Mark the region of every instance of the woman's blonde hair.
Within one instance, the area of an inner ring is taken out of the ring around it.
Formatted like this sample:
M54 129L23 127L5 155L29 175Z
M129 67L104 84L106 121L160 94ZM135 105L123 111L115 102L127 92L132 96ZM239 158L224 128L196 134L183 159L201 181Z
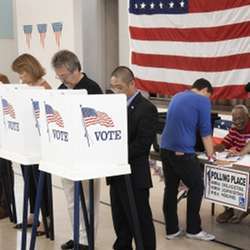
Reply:
M44 69L38 60L33 56L29 54L25 53L16 58L12 64L12 70L17 73L20 74L24 72L30 74L33 79L34 80L36 81L42 78L46 73Z

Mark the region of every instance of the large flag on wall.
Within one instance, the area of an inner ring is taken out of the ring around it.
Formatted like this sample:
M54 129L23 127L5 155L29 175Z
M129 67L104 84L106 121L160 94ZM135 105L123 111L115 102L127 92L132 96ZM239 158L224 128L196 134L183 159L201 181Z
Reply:
M247 94L244 89L244 85L250 82L250 0L134 0L130 0L129 13L130 46L131 50L131 66L135 74L137 87L150 92L172 95L189 87L197 79L203 77L210 81L215 88L213 99L247 98Z

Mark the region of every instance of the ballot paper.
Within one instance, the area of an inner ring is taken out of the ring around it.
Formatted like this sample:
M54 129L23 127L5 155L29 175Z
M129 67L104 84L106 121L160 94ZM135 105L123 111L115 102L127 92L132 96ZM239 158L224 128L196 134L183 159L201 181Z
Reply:
M222 152L216 152L216 159L219 160L233 161L235 162L241 160L242 157L240 156L230 156L228 151L224 151Z

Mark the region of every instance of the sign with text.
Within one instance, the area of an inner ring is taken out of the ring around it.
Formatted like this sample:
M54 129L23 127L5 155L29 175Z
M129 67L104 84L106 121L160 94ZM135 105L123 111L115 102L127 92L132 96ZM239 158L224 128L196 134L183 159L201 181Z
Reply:
M243 211L247 211L248 205L249 180L249 172L240 171L229 168L224 168L206 164L204 171L204 179L205 187L204 198L212 202L224 205L230 207L238 209Z
M125 95L66 95L58 95L52 91L48 94L42 97L41 108L41 152L42 156L39 168L44 171L66 178L73 180L80 180L97 178L109 176L127 174L131 172L128 163L127 134L127 107Z

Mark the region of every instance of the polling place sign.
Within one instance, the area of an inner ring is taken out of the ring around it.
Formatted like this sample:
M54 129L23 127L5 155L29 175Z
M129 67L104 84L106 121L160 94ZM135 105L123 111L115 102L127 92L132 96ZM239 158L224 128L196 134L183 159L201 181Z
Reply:
M249 172L240 171L229 168L220 167L212 165L206 164L204 171L204 181L205 187L204 198L209 201L223 205L241 210L246 211L248 207L248 202L249 180Z

